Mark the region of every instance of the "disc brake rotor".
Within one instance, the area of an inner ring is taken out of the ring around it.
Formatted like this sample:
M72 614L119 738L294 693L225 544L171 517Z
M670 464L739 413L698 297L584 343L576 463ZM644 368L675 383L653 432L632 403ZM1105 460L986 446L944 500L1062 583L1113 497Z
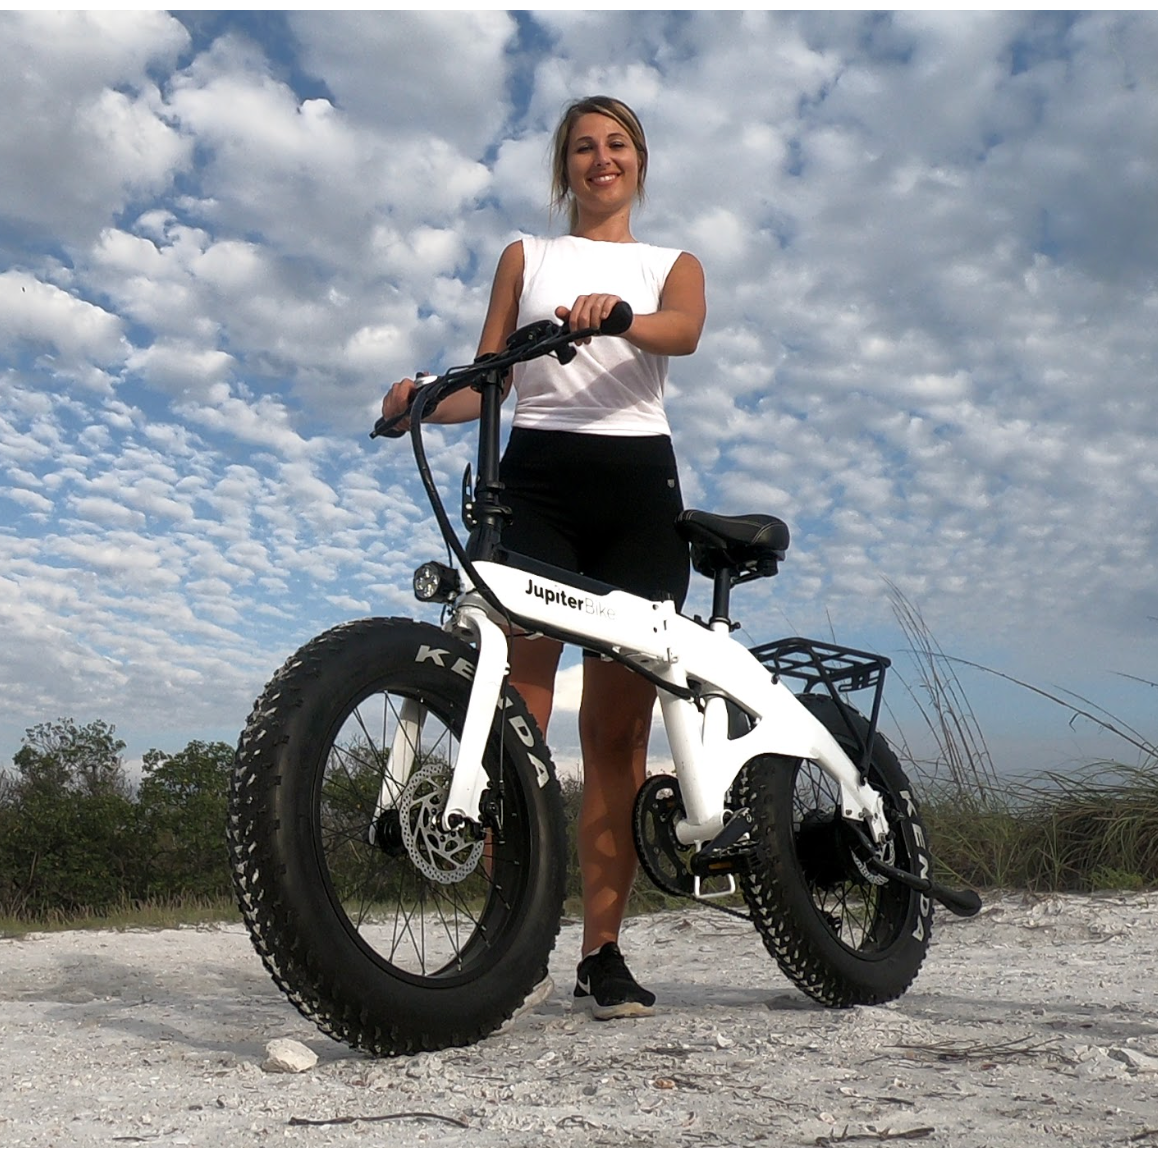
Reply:
M889 879L869 866L866 858L861 855L858 850L850 846L849 851L853 863L857 871L868 883L878 887L883 887L889 885ZM895 847L891 836L877 854L877 858L884 864L893 865L895 861Z
M413 864L429 879L441 884L453 884L465 880L476 868L483 853L485 842L473 839L465 828L449 831L444 830L439 822L448 791L449 771L435 772L424 769L415 769L399 797L398 806L402 842Z

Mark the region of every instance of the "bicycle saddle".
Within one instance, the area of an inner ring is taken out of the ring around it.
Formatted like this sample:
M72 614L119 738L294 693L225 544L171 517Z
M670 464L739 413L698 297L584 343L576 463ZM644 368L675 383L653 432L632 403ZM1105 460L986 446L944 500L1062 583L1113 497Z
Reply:
M789 528L780 518L762 514L727 516L686 509L677 516L675 525L680 536L690 544L692 563L697 572L712 579L720 569L728 568L738 572L753 572L764 575L776 575L778 562L784 558L790 539Z

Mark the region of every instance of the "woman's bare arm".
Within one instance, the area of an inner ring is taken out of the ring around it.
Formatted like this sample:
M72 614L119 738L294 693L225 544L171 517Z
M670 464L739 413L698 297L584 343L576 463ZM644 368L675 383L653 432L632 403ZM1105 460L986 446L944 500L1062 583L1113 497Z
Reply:
M506 339L517 326L519 299L521 295L524 264L522 242L514 242L507 247L500 258L493 282L489 304L478 348L478 355L504 350ZM481 397L473 390L464 389L445 399L425 421L446 424L460 423L479 419ZM389 419L407 410L417 389L413 379L406 378L394 384L382 402L382 415ZM510 383L508 378L503 397L508 392Z
M658 311L648 314L636 314L631 326L622 336L642 350L657 355L685 355L696 351L706 316L706 306L703 270L698 260L686 252L680 254L669 273L662 292ZM557 316L567 321L573 330L599 326L620 299L614 294L591 294L581 296L570 308L562 307L556 310Z

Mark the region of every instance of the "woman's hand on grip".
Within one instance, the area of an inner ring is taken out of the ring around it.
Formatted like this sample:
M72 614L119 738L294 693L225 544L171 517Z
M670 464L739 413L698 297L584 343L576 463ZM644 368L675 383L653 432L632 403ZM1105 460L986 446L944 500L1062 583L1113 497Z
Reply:
M388 393L384 396L382 404L382 417L388 421L407 414L418 389L415 379L408 377L393 383ZM409 427L409 418L403 418L395 424L394 429L405 432Z
M555 312L557 317L566 322L569 329L574 332L601 326L617 303L622 301L616 294L595 294L581 295L570 308L563 306L558 307ZM589 337L581 340L575 344L585 344L590 341Z

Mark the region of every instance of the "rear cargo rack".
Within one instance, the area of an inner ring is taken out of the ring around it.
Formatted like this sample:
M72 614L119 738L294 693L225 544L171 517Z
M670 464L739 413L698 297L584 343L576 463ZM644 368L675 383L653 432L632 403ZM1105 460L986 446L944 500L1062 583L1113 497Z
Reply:
M823 689L836 704L850 736L856 741L860 749L860 771L866 775L869 769L883 695L884 676L891 661L886 657L820 641L792 637L752 647L751 652L776 678L802 681L805 694ZM867 736L862 737L854 724L846 698L850 694L872 691L873 695Z

